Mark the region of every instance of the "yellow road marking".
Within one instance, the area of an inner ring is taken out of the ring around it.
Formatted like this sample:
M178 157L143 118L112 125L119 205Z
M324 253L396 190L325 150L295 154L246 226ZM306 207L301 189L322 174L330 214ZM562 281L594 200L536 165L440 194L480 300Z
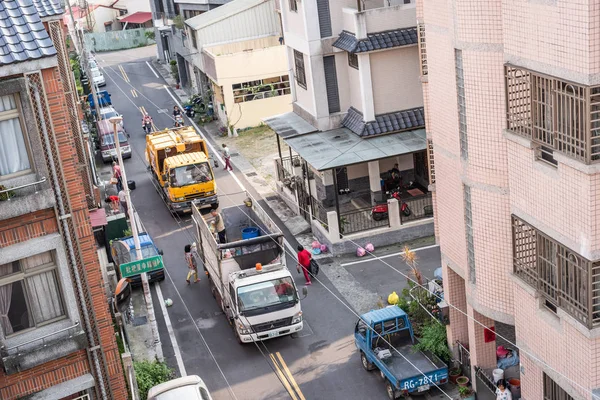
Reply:
M295 390L301 400L306 400L303 394L295 380L293 376L289 370L283 358L279 352L276 353L276 354L284 370L284 371L288 377L291 384Z
M276 373L293 400L299 400L290 386L287 379L284 374L281 370L273 354L270 354L271 359L275 368Z
M123 67L121 66L123 65L119 65L119 68L123 76L123 78L125 81L125 82L129 83L130 81Z
M137 93L135 89L131 89L132 96L134 97L138 97Z

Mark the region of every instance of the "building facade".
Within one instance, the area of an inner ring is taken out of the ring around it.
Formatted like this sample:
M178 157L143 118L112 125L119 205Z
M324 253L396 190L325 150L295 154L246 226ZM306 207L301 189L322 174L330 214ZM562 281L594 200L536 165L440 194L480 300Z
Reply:
M292 84L293 112L264 120L292 150L280 153L277 169L281 197L311 224L313 233L336 252L346 252L355 247L352 242L370 238L376 246L433 234L433 208L427 168L427 147L420 70L416 9L415 1L312 1L281 0L279 6ZM388 201L388 193L396 190L400 191L401 203L393 201L385 215L372 212L373 208ZM399 213L398 207L405 203L410 213Z
M600 307L600 246L597 216L600 172L598 162L600 51L598 1L572 2L568 1L418 0L418 10L427 128L434 149L431 164L436 202L435 216L444 274L445 298L457 308L450 308L449 343L471 354L469 368L479 391L488 390L475 378L497 367L497 345L517 351L521 364L505 370L505 377L519 379L522 399L590 399L600 391L599 345Z
M103 282L88 211L97 207L86 144L82 134L75 85L66 48L66 42L62 20L64 10L53 2L38 0L7 0L0 4L2 19L0 34L3 44L0 59L0 339L0 399L10 400L32 396L37 398L126 399L128 395Z

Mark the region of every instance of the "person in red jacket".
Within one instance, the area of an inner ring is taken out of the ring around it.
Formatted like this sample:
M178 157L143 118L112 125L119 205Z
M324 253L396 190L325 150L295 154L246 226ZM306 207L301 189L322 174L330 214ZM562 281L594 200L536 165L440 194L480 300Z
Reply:
M306 280L306 285L311 285L310 275L308 273L312 256L310 252L305 249L299 244L297 248L299 253L297 253L298 259L298 268L297 266L298 272L301 267L303 272Z

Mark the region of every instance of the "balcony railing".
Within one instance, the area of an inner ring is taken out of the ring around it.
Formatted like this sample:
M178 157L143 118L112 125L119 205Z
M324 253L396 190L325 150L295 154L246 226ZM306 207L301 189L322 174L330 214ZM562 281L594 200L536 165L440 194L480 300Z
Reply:
M505 65L507 129L513 133L530 139L540 148L551 155L554 151L587 164L600 162L600 86L587 86L570 82L515 66Z
M8 348L4 346L0 347L0 352L2 357L18 355L22 354L22 349L27 348L31 348L34 343L36 348L43 348L57 340L61 340L66 337L70 338L72 337L81 331L80 322L76 322L75 324L69 327L62 329L20 344L15 346L9 347Z
M341 213L340 220L340 234L349 234L374 229L384 227L389 227L389 219L375 220L372 215L372 207L359 209Z
M407 215L400 210L401 223L404 223L417 220L433 217L433 208L432 195L430 192L421 196L415 197L406 197L402 199L402 202L406 204L410 210L410 215Z
M519 218L513 216L512 221L513 247L513 269L515 274L526 283L537 290L545 300L546 307L555 313L559 308L580 322L589 329L600 326L600 261L592 262L554 240Z

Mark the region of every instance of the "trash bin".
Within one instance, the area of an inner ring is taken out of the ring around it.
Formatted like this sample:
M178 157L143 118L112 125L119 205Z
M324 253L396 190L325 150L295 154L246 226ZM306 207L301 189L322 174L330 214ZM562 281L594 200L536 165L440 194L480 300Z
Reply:
M127 183L130 190L135 190L136 188L136 184L134 180L128 180Z
M250 227L242 229L242 239L249 239L254 238L260 236L259 228L255 227Z

